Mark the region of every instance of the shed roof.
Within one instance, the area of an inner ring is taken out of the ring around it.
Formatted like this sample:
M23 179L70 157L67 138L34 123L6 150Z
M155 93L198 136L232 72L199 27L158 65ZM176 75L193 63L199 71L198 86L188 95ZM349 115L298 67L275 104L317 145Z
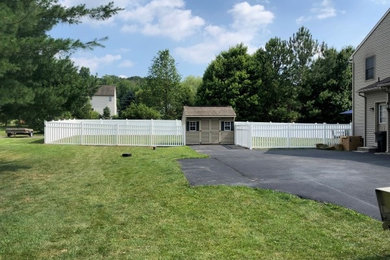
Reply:
M360 89L358 92L361 93L367 92L369 91L380 90L384 88L389 88L390 86L390 77L388 77L384 79L376 82Z
M95 96L113 96L115 95L116 87L111 85L102 85L97 91L94 95Z
M190 106L184 106L183 111L183 117L236 117L236 114L231 106L216 107L216 106L210 107L212 106L196 106L198 107Z

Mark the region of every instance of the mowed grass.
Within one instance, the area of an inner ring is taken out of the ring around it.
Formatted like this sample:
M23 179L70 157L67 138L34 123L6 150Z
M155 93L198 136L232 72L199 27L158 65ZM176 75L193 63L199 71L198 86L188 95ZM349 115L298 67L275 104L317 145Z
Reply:
M111 259L134 259L221 259L225 258L248 259L375 259L390 257L390 232L382 230L380 222L350 210L329 204L324 204L273 191L238 187L216 186L190 188L180 169L177 159L203 157L187 147L151 149L147 148L44 145L41 138L0 138L0 259L64 258ZM123 152L131 152L133 157L121 158Z
M252 142L253 147L261 149L264 148L276 148L281 147L279 148L290 147L299 147L304 148L306 147L311 148L316 147L316 144L321 143L330 144L334 144L339 143L339 138L328 138L324 140L323 138L290 138L290 141L288 141L288 138L268 137L253 137Z

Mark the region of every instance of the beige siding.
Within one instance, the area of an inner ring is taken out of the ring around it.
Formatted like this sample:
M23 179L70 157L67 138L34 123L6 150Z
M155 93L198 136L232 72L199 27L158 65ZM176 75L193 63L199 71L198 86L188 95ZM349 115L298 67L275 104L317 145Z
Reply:
M190 121L199 121L199 125L200 131L193 132L189 131L186 131L186 143L190 145L193 144L234 144L234 131L221 131L221 121L234 121L234 118L183 118L183 122Z
M377 91L375 92L368 93L366 94L367 98L367 131L366 135L367 137L367 141L366 145L369 146L376 146L375 139L375 132L377 131L384 130L386 129L379 129L378 126L378 103L381 103L386 102L386 94L383 92Z
M224 131L220 133L220 143L223 144L234 144L234 132L232 131Z
M364 137L364 120L365 116L364 105L364 99L358 95L358 90L371 84L377 81L378 77L383 79L390 76L390 15L387 15L374 31L355 53L353 59L354 72L353 79L354 84L353 89L353 113L354 135L360 135ZM375 54L375 66L374 79L369 80L365 80L365 59ZM367 119L368 123L367 140L368 141L366 145L372 144L372 130L375 126L375 117L373 112L368 111L370 106L367 104ZM370 98L371 103L375 101ZM372 125L373 121L374 125Z
M190 145L193 144L199 144L200 142L200 133L202 132L188 132L187 130L186 135L186 143Z

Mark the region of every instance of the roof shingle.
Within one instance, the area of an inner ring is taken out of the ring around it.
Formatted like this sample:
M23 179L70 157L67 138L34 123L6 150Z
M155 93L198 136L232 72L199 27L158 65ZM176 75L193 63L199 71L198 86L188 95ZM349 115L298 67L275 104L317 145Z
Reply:
M186 117L236 117L236 114L231 106L216 107L214 106L212 107L208 106L200 106L196 107L184 106L183 111L183 116Z
M102 85L97 91L94 95L95 96L114 96L115 94L116 88L115 86L107 85Z
M380 90L384 87L390 87L390 77L388 77L384 79L376 82L367 86L362 88L359 90L357 91L360 93L368 92L369 91Z

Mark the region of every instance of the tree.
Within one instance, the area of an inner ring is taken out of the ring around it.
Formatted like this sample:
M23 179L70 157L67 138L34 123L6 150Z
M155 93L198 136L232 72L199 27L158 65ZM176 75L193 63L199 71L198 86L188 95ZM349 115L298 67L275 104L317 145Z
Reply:
M187 105L191 106L195 105L196 99L196 94L198 90L202 84L202 77L188 76L181 82L180 86L181 84L182 99L183 105Z
M135 93L140 90L141 86L144 85L145 79L141 77L136 76L127 78L121 78L117 76L113 75L106 75L99 79L98 80L98 85L116 85L117 103L117 107L119 112L129 106L131 102L135 101Z
M88 86L84 87L86 71L78 71L69 58L69 54L73 51L80 48L87 49L102 45L98 39L84 43L79 40L67 39L55 39L49 36L48 32L59 23L78 24L85 17L98 20L105 20L121 10L113 7L113 3L89 9L82 5L73 6L68 8L58 4L56 0L34 0L30 1L16 0L5 0L0 3L0 57L0 113L4 116L6 121L10 119L22 119L38 129L42 129L44 120L51 120L65 113L77 114L77 108L87 100L87 95L91 90Z
M302 121L309 122L348 123L350 119L340 114L340 113L351 108L352 106L351 94L352 76L352 70L349 63L349 59L355 49L351 47L346 47L339 52L333 48L327 49L323 52L323 56L314 61L305 79L304 88L310 91L303 100L304 108L302 112L303 116Z
M120 109L119 111L121 111L125 109L131 104L134 102L135 102L135 98L136 98L134 93L133 90L130 89L120 98L120 103L119 101L120 107L119 105Z
M203 76L203 82L201 86L198 90L198 104L203 105L223 106L230 105L236 110L238 120L253 120L258 118L257 111L259 111L261 105L259 102L259 90L258 85L254 82L252 77L253 67L253 61L251 57L247 52L247 48L242 44L240 44L231 48L227 51L221 52L216 58L207 68Z
M111 113L110 108L106 106L103 110L102 118L107 119L109 119L111 117Z
M264 48L258 49L252 56L247 53L247 48L241 44L220 53L208 66L203 76L203 82L197 92L197 102L201 105L232 105L236 112L238 120L289 122L334 122L343 119L337 114L350 108L351 104L351 71L347 61L354 50L350 47L342 50L339 54L335 49L328 49L324 43L320 44L313 39L308 29L302 27L287 41L276 38L269 39Z
M294 122L299 118L301 105L299 99L299 93L297 89L294 85L291 78L292 71L293 55L292 51L289 47L288 42L277 38L272 38L266 43L264 51L258 50L255 54L255 60L259 63L259 53L265 52L260 56L265 56L262 58L264 65L265 71L259 76L263 81L266 88L266 99L263 101L268 112L267 115L268 121L285 122Z
M180 80L181 78L177 71L174 58L170 55L169 50L163 50L158 52L157 56L154 57L149 72L146 83L139 95L141 102L159 111L164 119L175 119L179 117L182 107L180 91Z
M124 110L123 110L121 114L121 118L128 119L160 119L161 117L160 113L156 110L152 108L148 107L144 104L138 104L132 103L131 105Z

